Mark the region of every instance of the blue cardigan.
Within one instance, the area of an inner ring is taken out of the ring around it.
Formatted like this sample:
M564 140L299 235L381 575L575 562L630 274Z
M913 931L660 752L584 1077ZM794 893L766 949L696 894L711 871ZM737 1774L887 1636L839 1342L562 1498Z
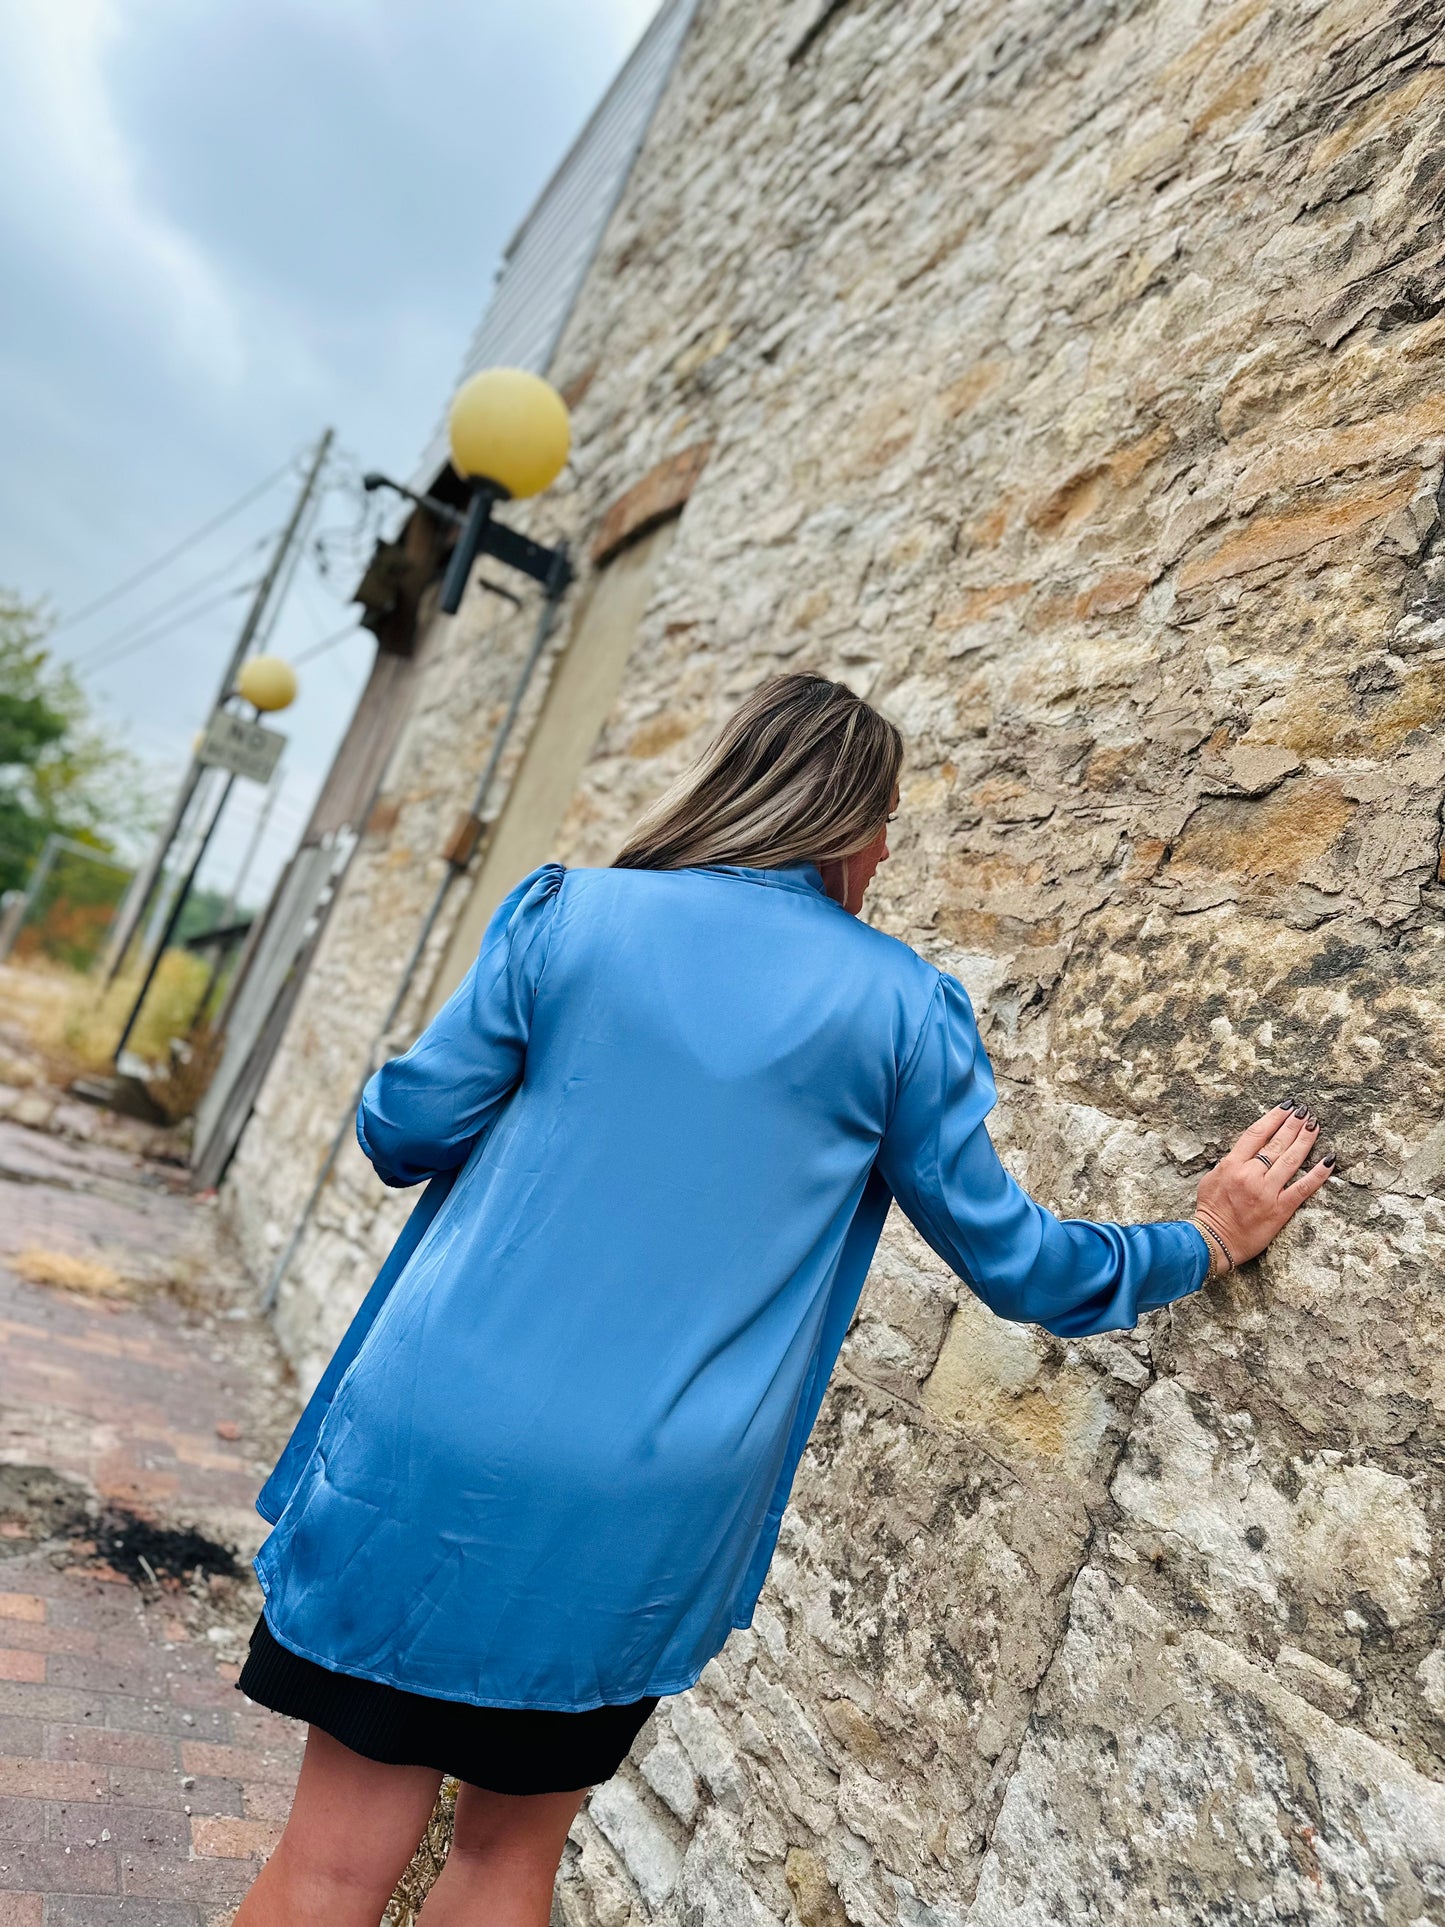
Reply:
M363 1150L388 1185L430 1184L315 1393L258 1504L274 1527L256 1561L276 1639L329 1668L434 1696L498 1706L576 1710L684 1689L755 1607L797 1467L893 1198L935 1250L996 1313L1068 1336L1115 1330L1199 1287L1208 1272L1208 1247L1191 1225L1063 1223L1028 1197L1001 1167L984 1125L996 1092L965 990L910 949L849 915L826 895L817 869L570 870L550 864L528 876L496 911L473 969L418 1042L369 1081L356 1127Z

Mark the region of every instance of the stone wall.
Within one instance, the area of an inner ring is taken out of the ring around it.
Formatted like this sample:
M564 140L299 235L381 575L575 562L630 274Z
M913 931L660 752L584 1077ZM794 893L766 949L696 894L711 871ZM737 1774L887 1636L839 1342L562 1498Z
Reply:
M869 913L969 985L1000 1080L999 1143L1017 1175L1063 1213L1130 1218L1183 1212L1198 1174L1253 1114L1290 1092L1321 1109L1343 1174L1265 1260L1128 1335L1070 1344L992 1319L895 1216L805 1462L756 1624L658 1717L573 1837L558 1906L568 1926L1029 1927L1048 1921L1445 1921L1445 1640L1441 1596L1445 1068L1440 801L1445 789L1445 560L1437 507L1445 449L1444 96L1439 1L707 0L562 347L555 375L578 389L576 461L530 525L586 543L618 496L679 448L713 443L560 842L569 861L606 861L627 824L749 685L784 665L842 674L889 709L911 739L901 820ZM525 634L475 601L431 635L420 703L229 1188L257 1263L283 1235L356 1074ZM281 1304L285 1339L310 1374L356 1301L402 1207L345 1156Z

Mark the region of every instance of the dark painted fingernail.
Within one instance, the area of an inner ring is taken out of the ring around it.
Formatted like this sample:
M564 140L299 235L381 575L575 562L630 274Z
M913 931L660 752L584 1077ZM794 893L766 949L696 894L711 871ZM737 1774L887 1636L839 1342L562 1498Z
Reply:
M1293 1111L1295 1101L1292 1096L1278 1102L1274 1108L1281 1109L1289 1112Z
M1307 1118L1308 1114L1308 1110L1307 1106L1295 1105L1293 1113L1295 1116L1302 1119Z
M1325 1166L1333 1168L1337 1162L1337 1155L1333 1152L1329 1152L1321 1161Z

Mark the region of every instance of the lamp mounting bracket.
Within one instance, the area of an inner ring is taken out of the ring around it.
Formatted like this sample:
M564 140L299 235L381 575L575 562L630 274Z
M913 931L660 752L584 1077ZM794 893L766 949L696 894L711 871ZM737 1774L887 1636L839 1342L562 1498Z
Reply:
M471 501L461 527L443 581L439 607L444 614L454 614L459 606L476 557L485 554L541 583L549 600L559 599L575 575L565 545L549 548L493 519L493 509L506 493L491 482L474 482Z

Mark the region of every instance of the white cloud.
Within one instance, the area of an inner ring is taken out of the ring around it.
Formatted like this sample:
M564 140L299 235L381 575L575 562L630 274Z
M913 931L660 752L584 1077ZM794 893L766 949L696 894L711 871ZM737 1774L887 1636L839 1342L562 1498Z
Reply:
M104 74L104 57L123 32L122 8L113 0L28 0L0 13L0 71L5 74L3 111L0 115L0 169L25 192L9 197L9 225L26 230L33 244L81 264L81 287L91 300L132 309L134 320L156 330L212 378L230 386L240 379L246 362L237 307L201 248L144 202L132 157L114 121Z
M0 581L73 610L163 551L332 421L360 465L405 473L440 410L506 239L657 9L655 0L0 0L0 241L10 298L0 374ZM228 607L90 676L115 725L155 759L178 762L209 702L236 616ZM303 669L303 695L287 718L289 776L259 873L270 876L324 772L371 653L369 641L343 644ZM90 651L213 561L200 551L117 607L58 640L63 653ZM299 595L287 606L275 646L297 654L344 619L344 609L308 611ZM217 876L239 862L239 830L224 826L214 845ZM280 493L254 510L258 536L281 507ZM356 513L338 500L333 521Z

